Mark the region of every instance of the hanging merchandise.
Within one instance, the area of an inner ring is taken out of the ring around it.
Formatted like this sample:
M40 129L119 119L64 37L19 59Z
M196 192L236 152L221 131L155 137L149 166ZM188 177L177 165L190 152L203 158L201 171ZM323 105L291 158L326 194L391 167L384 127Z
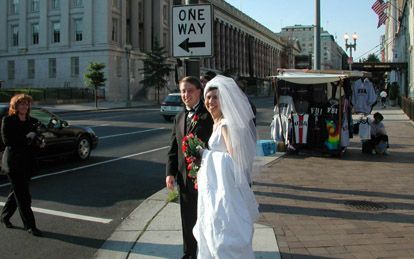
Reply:
M327 94L327 84L316 84L312 89L312 97L311 101L315 103L326 103L328 99Z
M279 113L286 116L286 117L290 116L290 114L295 112L295 108L292 96L287 95L283 95L278 98L278 103L275 107L274 112L275 110L275 114Z
M349 109L349 100L346 98L344 98L343 101L343 106L342 111L343 117L342 117L341 136L341 147L345 147L349 146L350 132L349 121L349 117L348 113Z
M366 117L359 119L359 136L361 140L367 140L371 139L371 127L369 121L367 117Z
M294 143L297 144L306 144L307 142L308 124L309 114L292 114L292 124L294 136Z
M325 121L326 129L328 133L328 137L325 141L325 146L328 150L332 151L341 149L340 148L340 137L339 114L340 111L339 106L339 101L336 99L330 99L326 107L325 115Z
M275 114L271 123L271 138L275 141L279 143L280 142L285 142L288 138L288 126L289 122L288 121L288 117L282 114Z
M275 100L280 99L279 103L294 103L294 106L284 106L276 110L280 113L273 118L272 136L276 139L287 137L286 145L287 151L294 154L305 154L314 155L319 153L326 154L333 156L341 156L349 145L352 134L351 130L353 126L351 104L352 89L351 78L358 78L371 76L368 72L358 71L319 71L307 70L279 69L277 76L273 77L275 83ZM361 107L365 108L370 112L375 96L372 83L368 80L363 81L359 79L354 85L357 94L352 99ZM280 129L288 127L287 135ZM293 107L289 110L281 109L285 107ZM362 100L367 101L361 106ZM289 96L285 100L283 96ZM291 114L287 113L291 110ZM282 90L278 89L281 86Z
M375 90L372 83L370 82L368 78L365 78L364 82L360 79L356 80L352 86L352 102L353 108L356 113L370 114L372 109L372 106L375 104L376 100L376 95Z
M323 114L326 105L323 103L317 103L315 104L311 104L311 105L309 109L309 115L308 138L308 142L309 146L317 148L322 148L324 142L327 137L327 132L325 126Z
M297 113L306 113L308 112L309 104L309 91L308 87L299 85L296 85L295 88L295 109Z

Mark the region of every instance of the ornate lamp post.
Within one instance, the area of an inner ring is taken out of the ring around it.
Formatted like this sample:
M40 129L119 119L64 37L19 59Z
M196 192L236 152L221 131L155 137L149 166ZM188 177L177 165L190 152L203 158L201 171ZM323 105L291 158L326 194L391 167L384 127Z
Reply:
M349 66L349 70L352 70L352 65L353 61L352 54L352 49L356 50L356 42L358 37L356 33L354 32L352 35L353 43L348 43L349 36L348 33L344 33L345 45L347 51L349 47L350 53L350 55L348 61Z

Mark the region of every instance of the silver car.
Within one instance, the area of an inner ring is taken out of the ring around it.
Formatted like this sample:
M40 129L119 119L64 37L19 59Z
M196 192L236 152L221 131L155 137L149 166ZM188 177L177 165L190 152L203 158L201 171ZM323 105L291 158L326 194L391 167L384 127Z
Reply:
M180 112L184 110L184 105L182 101L180 93L172 93L165 97L165 98L161 104L160 113L164 118L165 120L170 121L176 115Z

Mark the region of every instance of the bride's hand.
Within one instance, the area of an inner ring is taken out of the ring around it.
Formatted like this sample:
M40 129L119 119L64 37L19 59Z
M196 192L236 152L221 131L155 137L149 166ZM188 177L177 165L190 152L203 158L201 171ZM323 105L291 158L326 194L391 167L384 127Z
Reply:
M205 149L200 146L197 146L196 149L200 158L202 157L204 150Z

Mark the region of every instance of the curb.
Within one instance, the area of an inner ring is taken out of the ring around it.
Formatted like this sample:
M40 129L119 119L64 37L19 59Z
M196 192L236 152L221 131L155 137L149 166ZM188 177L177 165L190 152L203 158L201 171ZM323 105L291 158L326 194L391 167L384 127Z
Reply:
M95 254L95 258L109 259L116 258L127 258L130 252L133 248L138 240L145 231L148 226L158 213L163 210L168 203L166 200L166 187L151 196L142 202L116 229Z

